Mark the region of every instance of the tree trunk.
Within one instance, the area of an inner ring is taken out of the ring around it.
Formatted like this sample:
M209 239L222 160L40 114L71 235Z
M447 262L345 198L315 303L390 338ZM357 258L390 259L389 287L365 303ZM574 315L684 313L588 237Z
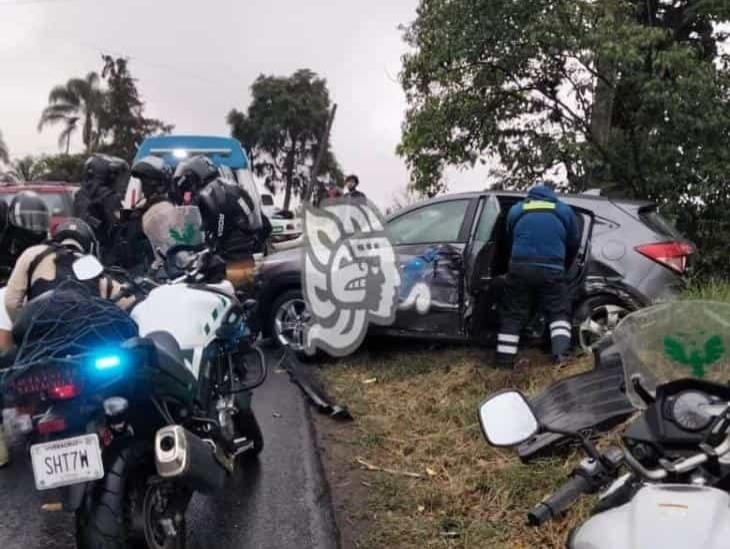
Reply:
M68 155L69 155L70 149L70 141L71 133L69 132L66 138L66 149L65 154Z
M597 75L594 91L590 128L592 140L603 151L609 150L611 135L614 105L616 93L617 66L596 53L595 68ZM592 173L588 174L589 184L593 187L602 189L612 185L608 171L607 161L603 158L602 165L594 166ZM619 14L615 13L613 18L617 18Z
M83 132L83 141L86 148L87 153L91 152L92 148L92 119L91 114L87 111L85 118Z
M296 148L296 143L292 142L291 148L287 154L286 162L285 183L285 196L283 206L283 210L289 210L292 192L294 169L295 154Z

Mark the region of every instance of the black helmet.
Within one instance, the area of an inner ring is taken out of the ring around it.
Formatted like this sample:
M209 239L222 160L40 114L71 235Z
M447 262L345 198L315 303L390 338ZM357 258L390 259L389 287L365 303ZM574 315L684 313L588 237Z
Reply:
M129 170L129 165L123 159L103 154L94 154L88 158L84 164L84 181L98 184L118 189L120 185L119 180L126 175Z
M142 191L148 200L165 194L168 192L171 180L172 170L170 166L166 164L162 158L155 156L146 156L137 162L132 166L131 175L139 179L142 186Z
M202 155L198 155L179 163L175 171L173 178L174 187L176 196L180 198L187 192L196 193L203 189L207 184L216 179L219 175L219 170L208 157Z
M9 209L8 224L39 236L45 236L49 230L50 224L50 213L48 207L38 194L32 191L22 191L12 198Z
M93 230L85 221L77 218L67 218L56 226L52 232L51 240L59 244L65 241L72 241L85 254L99 255L99 245Z

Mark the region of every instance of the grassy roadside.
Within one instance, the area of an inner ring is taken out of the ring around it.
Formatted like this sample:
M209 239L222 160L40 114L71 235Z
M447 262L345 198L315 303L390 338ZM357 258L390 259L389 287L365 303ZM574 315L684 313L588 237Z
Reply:
M530 367L514 374L495 371L486 365L492 355L479 350L460 348L434 350L412 347L405 351L372 350L380 341L367 350L324 370L329 390L351 408L357 421L328 435L325 446L338 445L339 460L349 460L350 469L360 469L356 477L358 486L347 485L347 490L359 489L362 494L360 505L348 504L347 528L358 522L364 525L353 537L351 546L366 548L454 547L473 548L493 548L562 547L569 528L578 523L587 509L586 504L566 520L538 530L524 526L526 511L564 480L578 458L544 460L528 467L522 464L512 451L491 449L484 442L477 423L476 410L479 403L487 394L505 387L517 387L529 394L535 393L556 379L575 373L589 366L587 361L579 362L558 374L539 353L533 354Z
M491 369L492 355L486 351L468 348L427 349L423 345L370 341L360 353L326 367L322 373L329 390L352 409L356 423L332 428L330 420L324 420L324 444L328 469L338 469L337 483L332 486L334 499L341 504L340 528L348 531L343 542L344 548L534 548L547 549L563 547L569 530L584 520L592 502L585 501L564 519L535 530L525 525L525 512L562 482L580 457L579 452L525 466L511 450L495 450L484 443L477 421L476 408L485 396L502 388L515 387L532 396L556 380L592 367L590 357L558 373L542 355L533 352L530 367L511 374ZM730 301L730 285L719 283L691 287L686 296L692 299Z

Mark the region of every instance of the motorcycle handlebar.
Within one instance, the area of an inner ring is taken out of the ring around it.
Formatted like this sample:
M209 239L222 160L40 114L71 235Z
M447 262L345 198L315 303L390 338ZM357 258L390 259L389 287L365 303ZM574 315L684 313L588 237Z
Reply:
M583 476L579 475L574 475L560 487L557 491L537 505L528 514L528 524L532 526L540 526L549 521L555 518L569 509L577 500L581 496L590 492L592 487L590 480Z

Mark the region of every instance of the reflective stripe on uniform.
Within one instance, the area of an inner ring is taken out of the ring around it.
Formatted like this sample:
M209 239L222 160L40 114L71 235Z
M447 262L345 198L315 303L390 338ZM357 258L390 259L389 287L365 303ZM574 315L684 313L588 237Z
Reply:
M547 201L531 201L524 202L522 208L523 211L542 210L556 210L556 203Z
M505 334L498 334L498 340L500 343L515 344L519 343L519 335Z
M562 328L571 329L571 323L565 320L558 320L553 322L549 325L551 330L558 328Z
M563 337L568 338L572 338L572 327L569 321L563 320L558 320L550 323L550 330L551 338Z
M515 345L511 345L499 344L497 347L497 353L502 354L506 354L513 355L517 354L519 348Z

